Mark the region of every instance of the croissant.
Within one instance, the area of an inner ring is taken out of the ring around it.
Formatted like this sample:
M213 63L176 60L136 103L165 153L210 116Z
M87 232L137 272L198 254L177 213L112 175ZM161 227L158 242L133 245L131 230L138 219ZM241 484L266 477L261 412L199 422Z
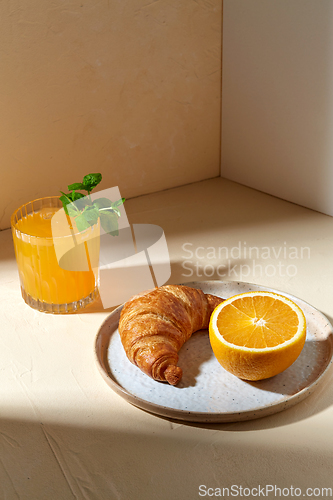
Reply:
M119 331L123 347L129 360L146 374L155 380L166 381L172 385L176 385L182 377L182 369L177 366L178 360L178 352L182 346L191 336L195 331L208 328L210 317L216 306L224 300L216 296L204 293L200 290L181 285L166 285L140 296L135 296L126 303L122 310L119 323Z

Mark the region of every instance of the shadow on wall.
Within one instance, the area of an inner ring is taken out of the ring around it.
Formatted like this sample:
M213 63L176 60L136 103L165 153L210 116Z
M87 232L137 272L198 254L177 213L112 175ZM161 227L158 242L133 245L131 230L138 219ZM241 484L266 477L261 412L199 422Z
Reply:
M329 0L314 2L307 0L280 1L250 0L224 0L223 50L222 151L222 176L307 207L333 215L333 173L332 169L333 153L331 137L333 132L333 78L332 35L333 3Z

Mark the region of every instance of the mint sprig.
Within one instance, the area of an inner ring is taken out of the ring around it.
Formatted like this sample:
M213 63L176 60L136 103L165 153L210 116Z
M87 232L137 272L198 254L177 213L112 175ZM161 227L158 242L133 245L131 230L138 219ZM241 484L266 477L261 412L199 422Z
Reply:
M75 183L68 185L69 194L61 191L62 196L60 197L66 214L74 218L78 230L81 232L96 224L99 218L103 230L110 235L115 236L119 234L118 223L118 219L121 215L120 211L118 207L125 202L125 197L115 202L105 198L99 198L92 202L90 195L91 191L101 182L103 176L99 173L94 173L84 176L82 183ZM87 191L88 195L77 192L78 191Z

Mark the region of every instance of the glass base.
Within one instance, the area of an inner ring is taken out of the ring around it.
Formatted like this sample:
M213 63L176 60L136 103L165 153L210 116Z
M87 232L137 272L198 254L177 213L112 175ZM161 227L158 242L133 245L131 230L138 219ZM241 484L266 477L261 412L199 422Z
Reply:
M31 307L42 312L57 314L63 314L74 313L84 308L89 304L93 302L99 295L98 288L96 288L86 297L80 300L71 303L63 304L50 304L39 300L32 297L21 287L22 296L25 302Z

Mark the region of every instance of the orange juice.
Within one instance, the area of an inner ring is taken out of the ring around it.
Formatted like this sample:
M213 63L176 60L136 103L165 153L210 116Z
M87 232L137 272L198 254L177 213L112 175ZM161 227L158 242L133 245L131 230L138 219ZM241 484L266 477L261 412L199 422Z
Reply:
M92 268L86 243L81 247L86 251L88 265L87 270L66 270L59 265L55 249L55 239L52 233L51 222L52 216L63 206L57 196L34 201L18 209L12 217L12 229L15 252L18 266L23 299L30 305L40 310L63 313L77 310L93 300L97 293L97 286L98 272L96 268ZM87 230L94 237L99 229L95 226ZM96 236L94 248L95 253L99 251L99 240Z

